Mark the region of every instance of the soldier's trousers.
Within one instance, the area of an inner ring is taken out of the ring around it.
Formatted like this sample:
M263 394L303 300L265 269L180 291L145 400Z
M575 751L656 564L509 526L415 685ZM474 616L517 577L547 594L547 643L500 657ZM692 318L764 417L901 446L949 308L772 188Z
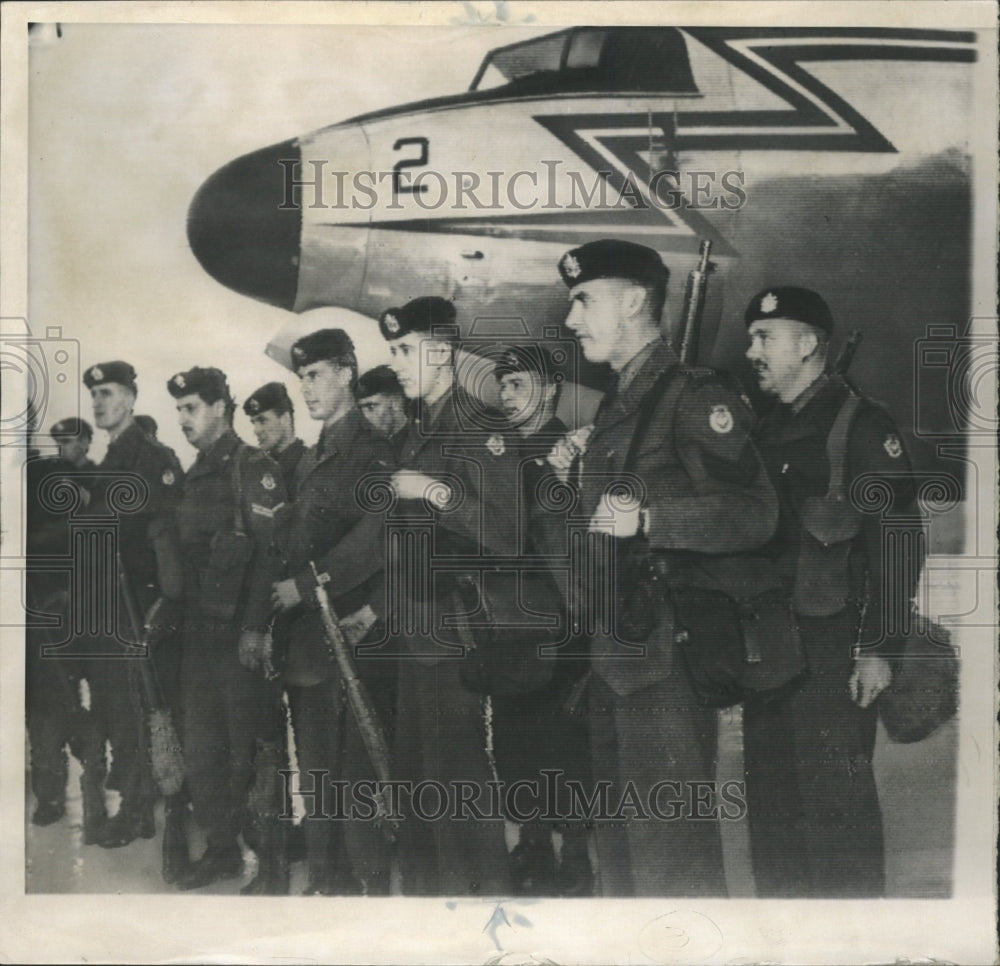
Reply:
M878 896L884 892L883 832L872 763L878 711L859 708L848 695L848 681L852 670L851 647L856 635L857 612L849 610L830 618L799 617L802 638L811 675L791 694L774 703L748 699L744 714L745 761L751 842L757 893L760 897L799 896L837 898Z
M618 695L595 671L589 686L589 715L594 779L611 783L609 799L614 814L630 786L635 788L646 819L625 808L620 817L595 822L601 896L613 897L644 896L726 896L719 821L710 808L697 805L698 789L714 784L716 729L716 711L698 706L678 659L670 676L626 696Z
M237 657L238 631L226 624L206 622L186 630L181 669L184 756L188 787L198 823L206 830L209 847L232 848L245 820L249 789L252 782L257 737L274 742L283 732L284 720L280 710L280 690L276 683L267 680L261 672L243 669Z
M437 783L449 796L460 781L482 790L480 809L489 812L488 782L495 779L486 750L487 741L483 697L465 690L459 679L457 659L428 664L402 658L400 662L395 747L396 778L413 783L414 789L422 781ZM498 818L480 820L470 817L452 817L452 809L435 819L438 790L428 790L421 803L404 803L405 818L400 833L400 859L404 893L414 895L503 895L511 891L503 821Z
M82 718L77 692L77 679L66 659L41 656L41 648L52 639L44 630L28 629L26 635L27 646L26 663L26 715L31 747L31 787L39 803L59 807L64 806L68 772L65 746L73 736L74 727Z
M337 800L329 785L330 781L347 781L352 788L357 781L374 781L376 776L338 676L308 687L289 686L288 690L298 763L300 788L303 792L306 809L303 825L308 856L310 887L334 890L354 873L369 894L389 895L389 855L384 833L367 813L367 806L352 818L353 797L350 789ZM385 728L390 709L384 693L369 683L369 692Z

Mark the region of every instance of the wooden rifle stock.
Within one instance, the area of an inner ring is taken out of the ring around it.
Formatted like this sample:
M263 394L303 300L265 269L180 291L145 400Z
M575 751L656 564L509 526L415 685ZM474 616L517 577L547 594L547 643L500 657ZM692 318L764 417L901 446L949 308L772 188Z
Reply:
M389 783L391 779L391 759L385 735L367 689L358 676L348 653L347 645L325 587L325 581L311 560L310 564L316 583L315 593L326 638L333 656L340 670L347 694L348 702L362 738L366 751L379 783ZM387 805L382 790L378 788L374 796L378 809L378 817L383 820L383 828L388 839L393 842L395 837L392 828L397 824Z

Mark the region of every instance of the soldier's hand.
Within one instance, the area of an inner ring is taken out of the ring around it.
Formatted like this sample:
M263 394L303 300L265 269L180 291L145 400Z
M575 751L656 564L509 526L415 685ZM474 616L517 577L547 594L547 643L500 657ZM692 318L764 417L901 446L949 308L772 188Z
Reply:
M271 638L268 632L244 630L239 637L238 651L240 664L245 668L255 670L270 664L271 656Z
M555 471L557 476L562 482L566 482L574 460L584 453L590 436L593 431L593 425L587 425L567 434L554 445L546 458L548 463Z
M433 507L441 508L447 504L451 497L451 488L441 481L425 474L409 470L399 470L390 478L393 488L398 498L407 500L426 499Z
M892 678L891 665L884 658L872 656L862 656L856 659L854 669L848 684L849 692L853 701L863 708L868 707L891 682Z
M634 536L639 530L641 503L631 496L616 494L604 494L590 521L589 528L590 532L605 533L614 537L625 538Z
M272 605L274 610L281 611L288 611L302 603L298 588L294 579L288 579L283 581L277 582L272 585Z

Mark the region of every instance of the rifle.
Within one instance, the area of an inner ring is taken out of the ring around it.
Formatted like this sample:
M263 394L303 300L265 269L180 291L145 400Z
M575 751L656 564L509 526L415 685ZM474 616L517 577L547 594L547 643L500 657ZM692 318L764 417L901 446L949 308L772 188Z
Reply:
M146 650L145 654L137 659L142 704L148 715L153 777L162 794L167 797L179 792L183 783L184 773L182 747L172 720L171 711L166 705L149 649L149 632L152 622L140 620L138 609L130 588L121 557L118 552L117 561L119 587L133 631L135 642ZM150 610L149 618L154 617L161 604L159 599Z
M310 561L310 566L316 582L315 593L327 642L340 671L346 690L349 705L361 735L367 755L375 772L379 785L391 782L390 754L384 732L367 689L358 676L348 653L347 644L328 596L325 585L329 580L329 575L319 575L314 562ZM394 830L397 822L388 809L382 789L378 788L374 796L377 806L377 817L383 820L383 829L390 844L396 840Z
M858 347L864 339L861 330L856 329L851 331L840 352L831 370L832 374L841 377L854 392L858 394L856 387L848 380L846 375Z
M700 243L700 257L697 266L689 273L686 286L680 340L680 344L677 351L682 363L686 365L694 365L697 359L699 335L707 290L708 276L715 267L709 260L712 244L711 240L705 239Z

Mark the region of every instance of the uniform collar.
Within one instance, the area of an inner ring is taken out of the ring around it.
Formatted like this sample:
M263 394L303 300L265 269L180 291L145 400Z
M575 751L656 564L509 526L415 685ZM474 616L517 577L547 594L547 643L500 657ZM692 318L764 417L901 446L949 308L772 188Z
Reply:
M343 452L349 449L351 443L363 429L363 417L356 407L351 409L335 423L329 427L323 427L318 444L318 453L320 458L324 459L338 452Z
M633 360L637 364L624 388L619 383L618 398L618 406L626 412L634 410L646 395L663 372L676 368L681 362L670 346L664 339L658 338L646 346Z
M148 439L141 429L138 423L133 421L126 429L119 434L117 438L109 442L106 450L123 453L126 453L136 448Z
M617 373L617 389L620 394L626 392L645 363L657 348L665 343L662 337L657 336L653 338L636 353Z
M823 373L796 397L792 402L788 404L788 407L793 414L801 412L811 401L815 397L820 394L830 381L830 375Z
M195 465L207 468L223 465L228 462L233 454L241 444L241 441L233 429L229 427L207 450L199 452Z

